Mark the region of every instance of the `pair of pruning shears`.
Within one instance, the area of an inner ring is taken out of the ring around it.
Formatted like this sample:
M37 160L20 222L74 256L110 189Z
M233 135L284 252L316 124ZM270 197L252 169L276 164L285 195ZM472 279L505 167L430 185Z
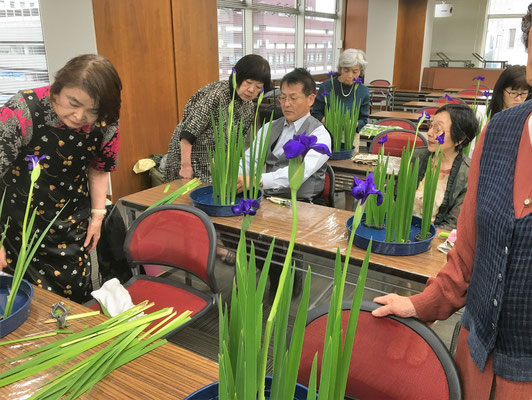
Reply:
M66 327L66 318L68 315L68 310L65 306L64 302L60 302L52 305L51 316L55 319L57 320L59 330L60 329L62 329Z
M275 204L277 204L283 206L289 206L291 205L291 201L290 200L278 197L274 197L272 196L267 199L269 200Z

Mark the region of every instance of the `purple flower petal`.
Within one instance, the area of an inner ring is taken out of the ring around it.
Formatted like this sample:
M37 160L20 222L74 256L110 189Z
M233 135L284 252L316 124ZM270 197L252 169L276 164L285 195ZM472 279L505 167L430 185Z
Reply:
M359 78L353 78L353 82L357 84L362 84L362 80L359 76Z
M243 214L244 215L255 215L260 206L260 203L255 199L252 198L248 199L242 199L240 203L240 204L232 206L232 210L234 214L239 215Z
M231 207L232 212L236 215L239 215L243 213L243 211L240 205L241 204L236 204Z
M306 148L303 144L296 140L292 139L283 145L284 152L285 150L285 155L287 159L295 158L299 156L305 152Z
M326 144L319 143L310 148L315 151L316 151L321 154L325 154L331 157L332 155L329 148Z
M331 95L330 94L330 93L324 90L322 93L321 93L323 97Z
M232 73L236 74L236 70L233 66L232 69Z
M450 96L447 94L445 94L445 96L446 100L451 101L455 100Z
M490 92L488 91L483 91L483 96L488 97L490 96Z
M331 70L331 71L328 72L328 76L329 78L336 75L336 74L335 72Z
M374 183L373 173L371 171L368 175L365 181L354 177L354 185L351 191L351 195L356 199L360 200L363 205L367 199L369 195L373 194L377 194L377 205L382 204L383 198L382 194L376 187Z
M436 139L439 143L440 145L444 143L445 133L444 131L442 134L436 137Z
M472 79L474 80L478 80L483 81L486 79L482 76L476 76Z
M300 135L294 135L293 138L283 145L283 148L287 159L295 158L301 155L303 159L309 150L314 150L322 154L326 154L331 156L330 150L326 145L317 143L317 137L313 135L307 135L304 134Z
M378 144L382 144L381 145L385 143L388 139L388 137L386 133L385 135L384 135L378 140Z
M25 160L29 161L28 165L28 169L31 170L33 170L34 166L35 168L39 162L47 156L45 155L41 155L43 156L38 157L34 155L27 155L25 158Z

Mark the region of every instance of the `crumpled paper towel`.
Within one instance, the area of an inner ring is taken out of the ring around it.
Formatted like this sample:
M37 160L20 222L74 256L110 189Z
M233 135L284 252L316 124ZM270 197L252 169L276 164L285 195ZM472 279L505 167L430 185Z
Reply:
M134 165L133 170L136 174L142 173L147 171L154 167L155 167L156 164L154 160L147 158L145 159L141 159Z
M122 286L117 278L112 278L104 283L100 289L91 292L92 297L99 301L107 311L110 316L113 317L133 307L134 305L128 291Z

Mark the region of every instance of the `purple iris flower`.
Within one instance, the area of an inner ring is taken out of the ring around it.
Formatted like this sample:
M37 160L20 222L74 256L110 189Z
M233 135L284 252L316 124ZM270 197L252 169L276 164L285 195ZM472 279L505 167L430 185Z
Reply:
M329 78L336 75L336 74L335 72L331 70L331 71L328 72L328 76Z
M378 140L378 144L382 144L381 145L385 143L388 139L388 137L386 133L385 135L384 135Z
M322 93L322 95L323 97L331 95L330 94L330 93L324 90Z
M446 132L442 132L442 134L436 137L436 139L441 146L444 143L445 133Z
M490 96L490 92L488 91L483 91L482 94L483 92L483 96L488 97Z
M353 78L353 82L357 84L362 84L362 80L359 76L359 78Z
M357 200L361 200L361 204L364 204L370 194L377 194L377 206L380 206L382 204L383 198L381 191L377 190L374 181L373 172L370 172L365 180L358 179L355 175L353 187L351 191L351 195Z
M42 155L41 157L38 157L34 155L27 155L25 158L25 160L29 161L28 165L28 169L31 170L33 170L37 165L40 161L46 157L46 155Z
M293 138L283 145L283 150L284 148L286 158L289 159L295 158L301 155L303 160L309 150L314 150L322 154L326 154L331 157L331 153L327 145L319 143L317 143L317 137L313 135L306 136L305 132L301 135L294 135Z
M454 99L450 96L447 94L445 94L445 99L448 101L453 101Z
M255 215L260 206L260 203L255 199L252 198L248 199L242 199L240 203L241 204L233 205L232 208L232 212L236 215Z
M232 68L232 73L235 74L236 74L236 70L233 66Z
M483 81L486 79L482 76L477 76L472 79L474 80L478 80Z
M422 114L418 119L418 123L420 122L423 117L425 120L429 120L430 119L430 115L425 111L427 110L423 110L422 113Z

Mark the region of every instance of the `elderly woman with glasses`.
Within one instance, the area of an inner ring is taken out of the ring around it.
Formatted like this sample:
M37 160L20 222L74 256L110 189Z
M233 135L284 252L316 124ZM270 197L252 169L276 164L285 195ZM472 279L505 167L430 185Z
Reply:
M521 65L512 65L502 72L495 85L490 103L487 109L487 113L492 117L499 112L522 103L527 100L529 95L532 90L526 79L526 67Z
M475 136L478 129L478 124L473 111L470 107L464 104L447 104L438 109L434 115L427 135L429 147L416 149L413 156L420 158L420 168L418 178L418 187L416 193L414 205L414 214L422 217L423 196L426 170L429 156L434 153L439 145L442 156L442 160L435 198L432 221L439 228L449 230L456 228L459 213L466 194L470 159L463 154L462 150Z
M355 85L355 79L359 79L361 75L363 75L367 65L366 57L363 51L355 49L347 49L339 56L338 67L338 71L332 80L328 79L321 84L312 109L311 115L323 123L325 122L325 99L329 97L334 85L334 91L336 96L345 107L347 111L351 111L353 107L360 106L358 126L358 130L368 123L370 98L368 88L362 84Z

